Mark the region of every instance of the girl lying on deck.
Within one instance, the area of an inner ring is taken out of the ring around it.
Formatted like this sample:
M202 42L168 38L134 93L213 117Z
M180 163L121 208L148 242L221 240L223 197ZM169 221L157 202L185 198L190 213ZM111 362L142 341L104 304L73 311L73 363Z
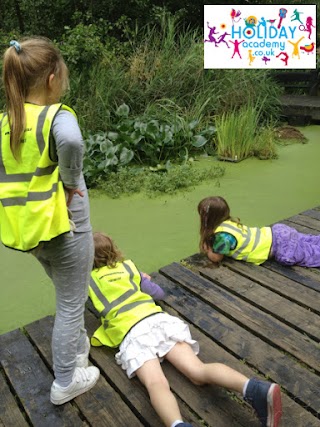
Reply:
M192 339L188 325L178 318L165 313L160 306L155 303L154 299L163 299L164 293L160 286L150 281L150 277L140 272L132 261L124 259L111 238L101 233L94 233L95 256L89 291L89 295L96 309L101 315L102 324L94 333L90 343L95 346L119 347L119 352L115 355L116 361L131 379L135 374L147 389L152 405L166 427L191 427L189 423L183 422L176 399L162 370L160 362L165 358L193 382L198 385L207 384L215 384L243 394L245 400L249 402L255 410L262 426L278 427L282 413L280 387L276 384L253 378L249 379L240 373L220 363L203 363L197 356L199 349L198 342Z
M230 216L230 209L225 199L219 196L204 198L198 205L198 212L200 216L200 251L206 254L209 259L214 262L220 262L225 255L235 259L249 262L254 264L259 265L269 259L274 259L279 263L283 265L297 265L307 267L320 267L320 235L312 235L300 233L295 229L283 224L276 224L270 227L249 227L241 224L239 219Z

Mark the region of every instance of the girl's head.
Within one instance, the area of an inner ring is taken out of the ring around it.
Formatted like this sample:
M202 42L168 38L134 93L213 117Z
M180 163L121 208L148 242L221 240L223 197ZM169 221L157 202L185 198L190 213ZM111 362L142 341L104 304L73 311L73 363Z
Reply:
M100 268L104 266L115 267L116 263L123 261L123 256L111 238L103 233L99 232L93 233L94 247L94 261L93 268Z
M213 234L215 229L224 221L230 218L230 209L225 199L219 196L212 197L208 197L200 201L198 205L198 212L200 216L200 251L205 251L206 246L210 245L210 239Z
M24 103L29 100L40 99L39 103L46 105L50 104L57 103L69 84L68 71L60 52L48 38L37 37L23 39L21 42L11 41L11 46L5 52L3 59L3 80L6 98L6 108L11 129L11 148L15 157L19 158L20 139L24 130L25 122Z

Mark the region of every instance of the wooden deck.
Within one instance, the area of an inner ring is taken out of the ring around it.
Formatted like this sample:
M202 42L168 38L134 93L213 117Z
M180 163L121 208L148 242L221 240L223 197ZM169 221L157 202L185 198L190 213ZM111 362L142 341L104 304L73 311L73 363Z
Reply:
M318 122L320 119L320 96L298 95L283 95L280 100L282 107L282 116L287 118L291 125L302 125L297 121L304 118L305 122L304 124L308 124L314 122Z
M190 325L193 336L200 342L200 357L206 361L219 361L229 365L249 376L265 377L280 384L283 391L283 427L320 427L320 270L295 267L282 267L270 261L259 267L227 259L218 269L197 254L179 263L172 263L153 275L154 279L167 290L167 296L164 306L167 311L185 319ZM161 426L160 420L154 412L144 389L136 378L129 381L113 359L115 351L104 348L92 348L90 354L91 362L100 368L102 374L95 388L61 407L54 407L49 401L49 390L53 379L50 343L53 319L47 317L22 328L0 336L0 426L11 427L33 426L38 427L84 426L103 427L149 426L154 427ZM174 392L177 396L184 418L196 427L258 427L259 423L252 411L237 395L213 386L197 387L191 384L171 366L165 362L163 366ZM320 208L315 208L283 221L302 231L316 234L320 232ZM89 333L93 332L99 322L89 307L86 311L86 322Z

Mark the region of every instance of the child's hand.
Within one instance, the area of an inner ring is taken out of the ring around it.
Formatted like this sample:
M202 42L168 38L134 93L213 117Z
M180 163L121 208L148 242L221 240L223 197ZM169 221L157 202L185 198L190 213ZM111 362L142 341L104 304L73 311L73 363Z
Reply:
M149 280L151 280L151 276L146 273L142 272L141 271L141 275L145 278Z
M67 206L69 206L70 205L74 195L77 194L82 197L84 197L84 193L82 192L78 189L71 189L64 186L65 191L67 194Z
M212 261L213 262L217 263L221 261L223 259L224 255L213 252L211 248L208 248L208 250L206 252L208 259Z

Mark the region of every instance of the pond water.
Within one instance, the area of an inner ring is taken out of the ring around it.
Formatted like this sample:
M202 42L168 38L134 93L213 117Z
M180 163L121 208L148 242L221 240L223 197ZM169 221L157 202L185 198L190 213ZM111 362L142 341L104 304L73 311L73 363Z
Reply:
M249 225L266 225L283 219L307 209L320 205L320 127L315 125L300 129L309 139L308 144L295 144L279 148L279 159L263 161L256 159L248 159L239 163L224 163L227 172L220 180L219 187L215 183L206 182L187 192L172 196L163 196L152 199L139 195L117 199L111 199L105 196L91 198L91 216L93 228L110 234L127 257L133 259L141 270L150 273L165 265L191 255L198 251L198 219L196 208L201 199L210 195L220 195L226 198L230 206L232 215L236 216ZM0 273L1 287L0 310L0 334L11 330L53 313L55 309L55 301L54 288L39 264L31 255L19 253L0 246ZM197 163L197 167L207 166L216 160L208 157Z

